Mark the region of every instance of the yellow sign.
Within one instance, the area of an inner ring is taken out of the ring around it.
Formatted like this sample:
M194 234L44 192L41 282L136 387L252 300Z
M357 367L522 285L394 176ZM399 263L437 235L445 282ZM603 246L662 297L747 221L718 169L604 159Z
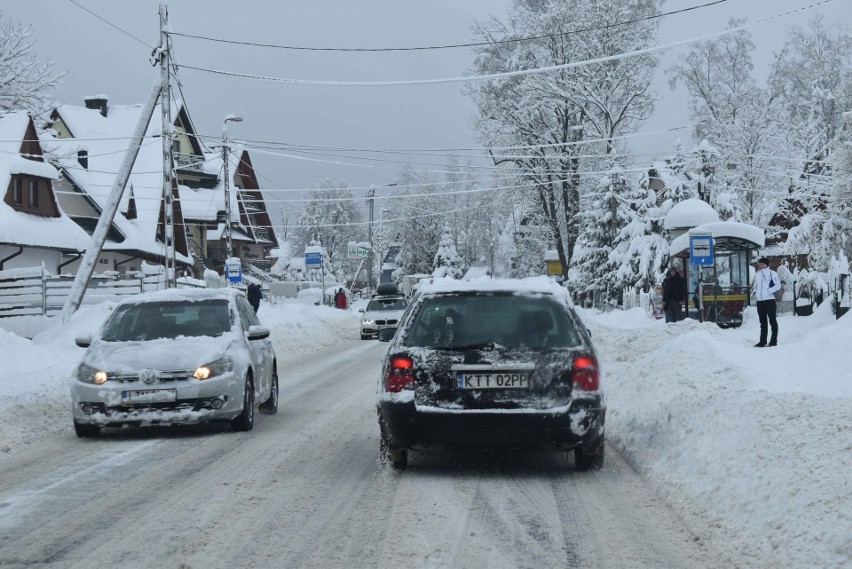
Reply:
M562 266L559 260L553 261L547 261L547 275L562 275Z

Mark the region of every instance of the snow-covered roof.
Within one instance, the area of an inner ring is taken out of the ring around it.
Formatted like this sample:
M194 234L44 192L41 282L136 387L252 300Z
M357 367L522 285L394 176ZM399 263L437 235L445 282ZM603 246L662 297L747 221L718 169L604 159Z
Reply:
M718 222L702 224L691 229L694 231L706 232L710 233L716 242L727 240L739 240L746 244L751 244L758 248L763 247L765 240L765 236L763 230L755 226L747 224L735 222ZM690 239L689 233L685 233L673 241L670 247L670 255L674 256L689 249Z
M718 213L707 203L699 199L691 198L680 202L673 206L665 218L664 223L664 229L682 229L693 228L699 225L721 221L720 220Z
M47 217L18 211L9 206L0 196L0 243L24 246L56 249L66 251L84 251L89 241L88 235L59 209L60 217ZM29 114L23 110L0 116L0 186L4 195L14 174L23 174L53 180L59 178L59 172L49 163L25 158L20 154L21 148L31 121Z
M110 105L106 117L97 109L67 105L56 107L56 113L73 137L67 138L54 137L45 139L45 148L65 171L69 179L102 209L106 206L107 200L130 143L143 109L143 105ZM120 243L106 241L104 250L123 251L141 251L154 255L162 255L163 246L156 238L159 219L163 182L163 171L160 111L157 104L147 128L129 179L119 206L119 212L127 212L131 195L136 202L136 219L128 219L122 215L116 215L113 223L126 238ZM87 151L88 168L84 168L78 161L78 151ZM177 258L183 262L192 262L178 251Z

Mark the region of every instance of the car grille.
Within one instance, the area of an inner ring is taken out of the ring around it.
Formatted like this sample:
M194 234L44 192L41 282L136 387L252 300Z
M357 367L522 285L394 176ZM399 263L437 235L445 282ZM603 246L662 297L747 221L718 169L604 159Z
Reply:
M156 383L166 383L176 381L185 381L191 378L195 370L156 370L157 378ZM141 379L140 372L135 373L108 373L107 377L108 381L129 382L135 382Z
M394 325L398 323L398 319L388 319L386 320L377 320L375 321L377 325Z

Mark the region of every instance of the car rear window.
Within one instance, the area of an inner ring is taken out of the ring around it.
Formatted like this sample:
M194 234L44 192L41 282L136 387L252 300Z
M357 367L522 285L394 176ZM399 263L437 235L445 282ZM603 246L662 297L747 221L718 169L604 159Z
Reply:
M581 345L581 340L572 320L563 307L553 299L545 296L479 293L472 294L443 295L424 298L407 332L402 344L412 347L452 348L487 346L493 344L510 348L568 348Z
M148 302L120 305L105 324L101 339L110 342L151 340L161 338L175 338L179 336L220 336L231 329L231 323L227 299L211 299L202 301L184 302Z

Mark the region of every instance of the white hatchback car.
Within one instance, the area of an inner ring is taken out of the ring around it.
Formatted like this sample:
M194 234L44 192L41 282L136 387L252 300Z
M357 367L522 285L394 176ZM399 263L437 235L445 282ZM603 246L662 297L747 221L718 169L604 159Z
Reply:
M175 289L141 294L118 303L94 339L90 333L78 335L76 345L88 348L76 371L71 388L73 423L79 437L96 436L102 427L167 425L229 420L234 431L247 431L253 429L255 408L266 414L276 414L278 405L278 380L275 354L269 339L270 331L262 325L242 292L227 289Z

